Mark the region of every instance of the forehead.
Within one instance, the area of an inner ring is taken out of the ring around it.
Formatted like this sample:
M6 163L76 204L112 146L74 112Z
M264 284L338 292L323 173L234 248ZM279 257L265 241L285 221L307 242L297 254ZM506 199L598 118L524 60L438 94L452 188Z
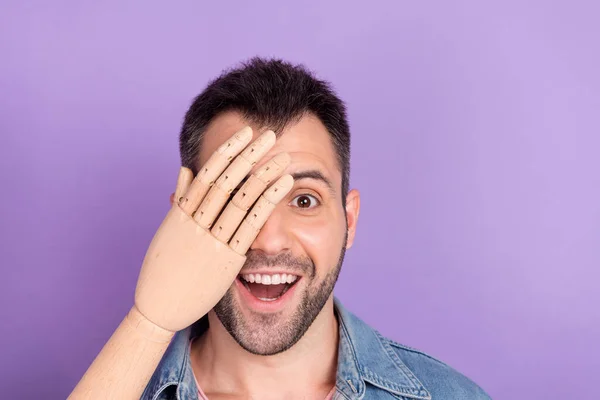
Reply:
M275 155L282 152L288 152L291 157L291 163L286 172L290 173L312 169L317 169L330 179L337 188L341 185L341 173L337 161L336 153L329 133L325 127L318 118L312 115L306 115L298 122L287 127L281 132L276 132L278 137L275 145L252 170L257 169ZM245 126L250 125L253 130L253 141L267 128L252 124L242 118L238 112L229 112L217 116L209 125L204 136L199 157L199 165L203 165L217 149L222 144L234 134Z

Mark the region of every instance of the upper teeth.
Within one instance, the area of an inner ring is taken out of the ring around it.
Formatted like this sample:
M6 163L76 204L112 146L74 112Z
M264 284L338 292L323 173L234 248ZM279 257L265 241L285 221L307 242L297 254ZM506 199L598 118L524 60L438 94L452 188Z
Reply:
M294 282L298 277L294 275L288 274L245 274L241 277L246 281L252 283L260 283L264 285L272 285L283 284L287 283L290 284Z

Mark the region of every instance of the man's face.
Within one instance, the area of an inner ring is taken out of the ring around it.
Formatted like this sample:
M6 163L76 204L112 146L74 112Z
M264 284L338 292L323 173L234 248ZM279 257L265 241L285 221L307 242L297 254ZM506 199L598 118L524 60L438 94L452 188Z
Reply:
M291 164L285 172L295 177L295 185L288 195L275 209L263 227L247 254L247 259L237 279L214 309L220 321L232 336L244 349L255 354L270 355L284 351L294 345L305 333L330 297L339 273L346 248L352 244L359 206L359 193L353 190L342 202L341 173L334 148L327 130L315 116L305 116L297 123L286 128L271 151L254 167L253 172L279 152L287 152L291 157ZM199 164L203 165L215 150L234 133L248 124L238 113L230 112L215 118L208 128L202 143ZM255 139L262 131L260 127L252 125Z

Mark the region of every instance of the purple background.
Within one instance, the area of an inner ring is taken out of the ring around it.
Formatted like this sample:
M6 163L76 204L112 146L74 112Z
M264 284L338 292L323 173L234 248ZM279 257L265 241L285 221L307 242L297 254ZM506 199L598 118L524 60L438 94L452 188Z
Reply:
M340 1L309 2L139 2L135 3L3 1L0 11L0 175L1 199L0 382L1 398L65 398L130 307L139 267L151 236L166 213L179 166L177 138L182 117L192 99L219 71L253 55L276 56L306 64L323 78L331 80L348 106L353 135L352 186L362 190L362 209L356 246L349 252L336 293L347 306L386 335L438 357L469 376L497 399L599 399L600 287L600 103L598 2L566 1L472 1L356 2Z

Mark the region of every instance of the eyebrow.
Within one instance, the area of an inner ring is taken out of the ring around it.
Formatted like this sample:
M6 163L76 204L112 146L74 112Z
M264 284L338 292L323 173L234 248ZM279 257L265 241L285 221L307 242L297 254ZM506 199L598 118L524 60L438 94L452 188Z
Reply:
M319 181L327 186L331 194L335 197L335 190L331 181L324 176L319 170L305 170L307 171L302 171L291 173L291 174L295 181L306 179L310 179Z

